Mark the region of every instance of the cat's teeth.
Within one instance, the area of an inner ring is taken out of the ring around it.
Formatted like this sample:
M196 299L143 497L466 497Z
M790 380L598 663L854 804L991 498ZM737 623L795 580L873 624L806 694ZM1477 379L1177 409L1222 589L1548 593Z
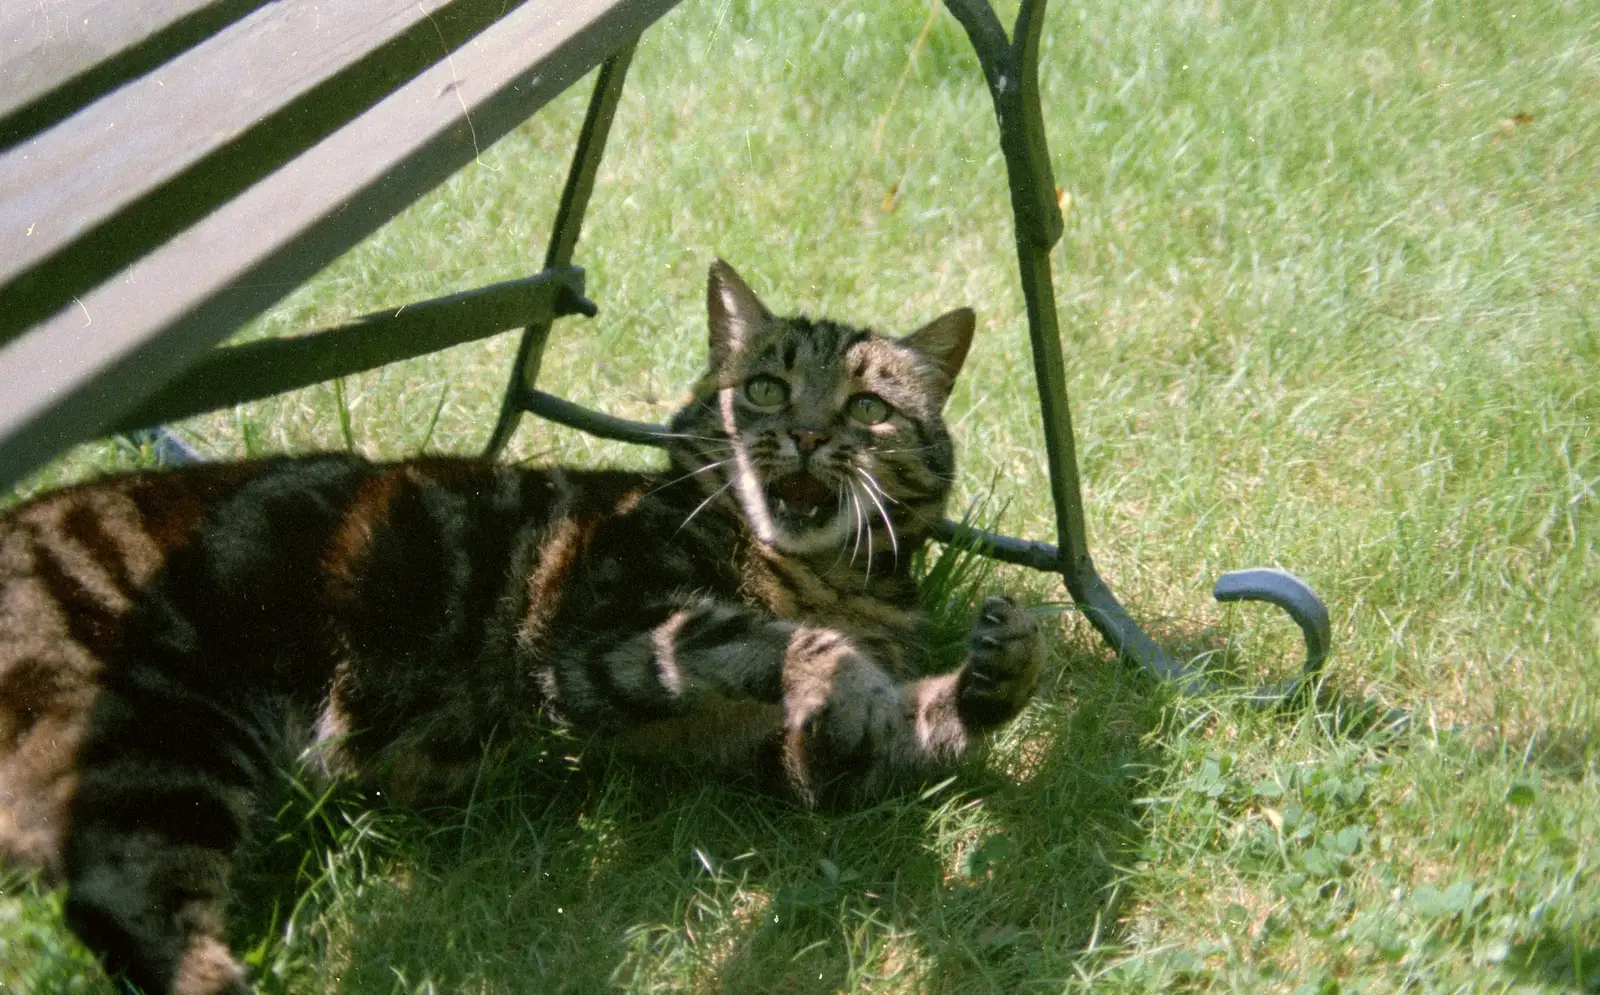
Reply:
M786 514L793 515L799 514L791 509L786 500L781 497L777 499L777 506L780 511ZM815 519L818 515L821 509L820 505L813 505L804 515L800 516L807 520Z

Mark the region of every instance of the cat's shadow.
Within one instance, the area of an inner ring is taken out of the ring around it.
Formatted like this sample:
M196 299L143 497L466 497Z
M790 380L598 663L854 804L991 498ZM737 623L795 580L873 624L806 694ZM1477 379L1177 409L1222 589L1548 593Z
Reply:
M972 766L944 789L852 812L809 812L751 790L597 761L580 743L558 737L488 767L471 803L417 814L340 808L305 840L284 831L242 889L236 943L248 950L253 937L295 935L293 943L265 943L253 964L265 993L316 986L350 992L436 990L528 992L655 988L719 991L834 992L897 972L919 989L1012 990L1025 979L1070 977L1088 949L1115 931L1115 872L1142 839L1133 801L1152 761L1145 735L1159 719L1161 703L1148 682L1117 667L1085 640L1057 652L1051 683L1022 721L1017 745L998 752L1008 763Z

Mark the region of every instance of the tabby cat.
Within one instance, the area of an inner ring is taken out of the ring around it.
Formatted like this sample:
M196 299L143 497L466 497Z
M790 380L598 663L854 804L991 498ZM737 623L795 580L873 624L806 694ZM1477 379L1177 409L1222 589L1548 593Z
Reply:
M709 369L671 423L670 468L656 472L519 468L474 459L426 458L378 465L345 453L208 465L115 477L39 497L0 518L0 851L67 884L66 919L111 970L151 993L249 992L243 971L222 940L230 863L250 823L253 802L275 765L298 761L360 780L396 800L436 797L468 785L488 737L501 743L541 715L606 737L635 756L762 773L805 803L859 800L948 767L982 733L1012 718L1033 693L1043 646L1030 613L992 596L974 622L966 664L941 676L917 677L922 617L908 562L944 509L954 453L939 413L972 341L973 312L956 309L899 340L823 320L774 317L733 270L719 260L709 275Z

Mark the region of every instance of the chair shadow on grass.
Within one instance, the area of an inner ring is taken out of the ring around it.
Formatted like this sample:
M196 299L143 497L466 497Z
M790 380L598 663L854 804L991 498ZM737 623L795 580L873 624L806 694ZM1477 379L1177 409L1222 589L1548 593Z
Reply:
M323 885L298 928L327 934L300 951L279 951L263 975L262 992L299 990L312 975L342 991L482 990L487 992L592 991L631 988L709 991L834 992L897 973L923 991L1014 991L1028 981L1066 980L1093 945L1115 933L1116 871L1141 844L1135 805L1140 779L1153 762L1145 735L1159 719L1162 700L1147 681L1116 666L1089 638L1076 638L1057 651L1048 685L993 764L973 764L944 788L851 812L813 812L754 792L595 759L596 750L559 738L489 767L471 805L415 815L391 812L390 844L343 884ZM292 840L281 846L278 890L256 888L246 900L245 937L280 932L294 900L282 873L298 850ZM313 862L341 860L335 845Z

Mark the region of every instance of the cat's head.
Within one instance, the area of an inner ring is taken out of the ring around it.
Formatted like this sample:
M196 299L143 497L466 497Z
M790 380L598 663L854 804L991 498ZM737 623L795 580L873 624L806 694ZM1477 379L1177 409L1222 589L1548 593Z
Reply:
M708 283L709 367L686 407L672 419L674 465L693 474L712 501L731 504L766 546L801 555L847 549L860 554L882 552L924 535L941 515L954 473L953 448L940 413L970 346L975 322L971 309L954 309L901 339L890 338L828 320L774 316L732 268L720 260L711 266Z

